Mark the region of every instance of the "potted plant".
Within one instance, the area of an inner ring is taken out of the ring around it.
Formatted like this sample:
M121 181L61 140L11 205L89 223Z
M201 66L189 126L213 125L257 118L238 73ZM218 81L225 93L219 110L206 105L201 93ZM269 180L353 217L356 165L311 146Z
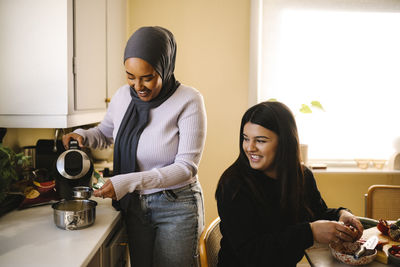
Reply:
M0 128L0 205L6 200L8 193L10 187L13 182L16 182L21 179L19 174L22 169L22 166L27 163L29 158L22 153L15 153L11 148L4 146L2 141L4 136L6 133L6 128Z
M319 101L313 100L315 101L311 101L310 104L301 104L300 109L299 107L298 111L304 114L310 114L314 111L312 110L315 109L325 111L323 107ZM308 163L308 144L305 144L301 143L300 146L300 153L301 159L303 164L307 165ZM277 99L273 98L272 98L267 101L277 101Z
M316 109L320 110L325 111L320 102L318 101L312 101L311 100L310 105L306 104L301 104L299 111L304 114L310 114L313 112L312 109ZM303 164L308 165L308 144L300 143L300 153Z
M310 104L301 104L301 107L299 109L300 112L306 114L312 113L312 110L313 108L318 109L324 111L325 111L323 107L319 101L314 101L316 100L312 101L311 100ZM274 98L271 98L267 101L278 101L278 100Z

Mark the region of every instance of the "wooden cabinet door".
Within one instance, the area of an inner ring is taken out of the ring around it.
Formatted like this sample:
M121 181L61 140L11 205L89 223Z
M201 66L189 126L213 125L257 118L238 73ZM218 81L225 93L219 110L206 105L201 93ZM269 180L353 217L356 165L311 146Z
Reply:
M73 60L68 49L71 40L68 39L69 23L68 17L72 8L71 2L66 0L55 1L51 0L38 0L32 1L20 0L6 1L0 0L0 114L5 116L36 115L63 115L68 113L68 79L71 69L67 68ZM0 123L4 126L4 122L0 119Z

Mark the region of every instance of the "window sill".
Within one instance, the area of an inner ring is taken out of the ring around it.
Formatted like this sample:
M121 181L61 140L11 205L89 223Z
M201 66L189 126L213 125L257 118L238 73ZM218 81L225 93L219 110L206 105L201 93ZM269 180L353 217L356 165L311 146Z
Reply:
M328 167L325 169L311 169L313 173L335 173L339 174L340 173L345 174L343 173L362 174L400 174L400 170L380 169L370 168L366 169L362 169L355 167Z
M362 169L358 167L355 161L349 160L317 160L313 159L315 160L310 160L307 166L315 173L341 173L364 174L400 174L400 170L394 170L388 167L388 164L385 164L382 169L377 168L370 162L367 169Z

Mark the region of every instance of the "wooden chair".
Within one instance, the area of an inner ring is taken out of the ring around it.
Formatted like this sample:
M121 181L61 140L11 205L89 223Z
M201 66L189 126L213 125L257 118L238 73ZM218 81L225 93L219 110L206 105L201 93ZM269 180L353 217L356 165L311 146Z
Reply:
M389 220L396 220L400 218L400 185L373 185L370 186L366 195L366 217L378 220L380 219Z
M199 247L200 259L201 267L216 267L218 262L218 253L220 249L220 241L222 237L220 230L220 218L218 217L213 221L212 221L208 227L203 231L200 238Z

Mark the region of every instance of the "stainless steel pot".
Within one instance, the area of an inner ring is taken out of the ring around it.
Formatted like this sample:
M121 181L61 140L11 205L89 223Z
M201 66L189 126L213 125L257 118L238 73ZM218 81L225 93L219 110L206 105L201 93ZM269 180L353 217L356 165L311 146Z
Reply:
M91 196L93 192L93 189L87 186L76 186L78 187L73 187L73 198L76 199L89 199Z
M96 212L96 208L97 202L92 200L62 200L52 205L54 212L54 221L57 227L68 230L76 230L88 227L95 222Z

